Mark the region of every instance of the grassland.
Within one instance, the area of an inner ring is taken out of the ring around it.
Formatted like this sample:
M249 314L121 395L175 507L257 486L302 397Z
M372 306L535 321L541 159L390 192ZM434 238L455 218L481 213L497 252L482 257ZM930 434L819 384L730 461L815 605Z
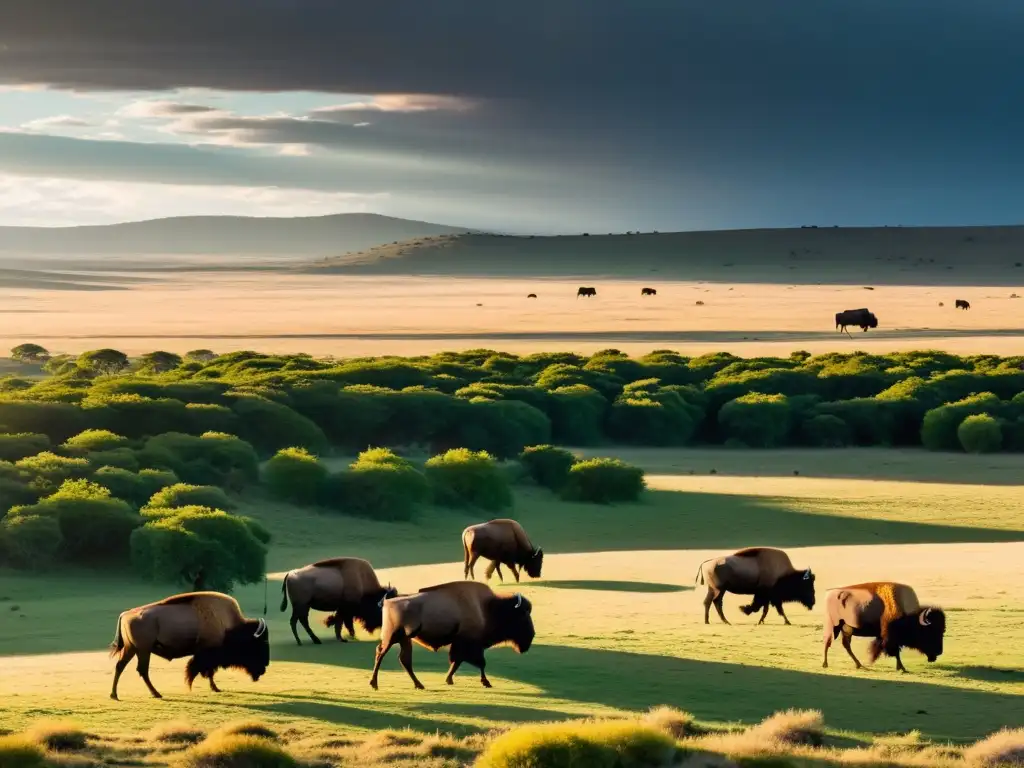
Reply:
M798 476L782 476L775 453L714 451L640 451L620 453L649 467L651 490L641 504L611 507L565 504L536 489L519 492L514 513L547 552L544 579L518 586L534 602L538 641L524 657L499 649L489 654L490 691L481 688L469 670L450 689L442 683L446 658L417 649L414 662L428 690L416 693L394 658L385 663L379 694L367 687L373 640L339 645L320 627L324 645L296 647L278 606L280 571L340 552L365 555L402 591L461 577L458 533L474 516L432 509L418 523L386 524L316 513L248 497L245 507L274 531L269 599L273 666L257 685L236 674L223 674L222 695L183 689L181 664L155 663L153 680L167 698L152 701L135 674L125 675L120 705L107 699L112 667L104 652L118 611L159 597L167 590L117 574L69 573L58 576L0 574L0 721L16 730L41 717L72 718L100 735L140 733L172 719L210 726L254 716L290 733L289 740L327 740L368 730L403 728L467 737L510 724L571 717L619 715L666 703L688 711L705 723L754 723L774 711L794 706L821 709L836 743L866 743L876 734L917 730L928 740L963 742L1024 720L1024 648L1020 629L1024 611L1024 493L1005 483L1007 468L982 457L958 457L961 474L941 483L928 453L903 452L897 479L878 480L883 451L801 452ZM714 554L752 544L785 545L796 563L814 567L819 589L865 579L893 578L914 584L922 598L945 606L951 619L944 656L932 666L914 653L906 659L913 675L899 677L888 659L861 673L835 648L829 670L821 670L821 612L791 607L792 628L772 616L760 627L737 611L738 597L725 600L732 626L702 624L702 594L693 583L698 563ZM261 584L239 591L246 612L261 615L265 592ZM862 478L828 477L836 466L861 467ZM711 463L719 473L696 472Z

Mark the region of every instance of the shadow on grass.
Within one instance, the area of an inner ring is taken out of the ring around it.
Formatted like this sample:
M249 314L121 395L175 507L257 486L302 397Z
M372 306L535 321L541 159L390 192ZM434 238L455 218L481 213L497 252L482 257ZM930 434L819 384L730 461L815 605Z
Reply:
M648 582L622 581L576 580L542 581L531 582L531 586L558 589L626 592L639 593L673 593L693 590L693 586L683 586L671 584Z
M414 710L429 715L449 715L457 717L475 717L500 722L539 722L570 719L581 719L583 715L572 715L562 711L530 707L508 705L441 703L413 705Z
M974 680L999 683L1024 683L1024 669L1014 668L1004 668L988 666L961 666L956 673L961 677Z
M912 674L904 677L893 671L891 679L870 678L842 667L820 673L778 669L604 650L536 645L524 656L499 649L488 654L488 672L495 684L493 696L501 698L502 677L536 687L555 698L638 711L665 703L690 712L700 720L754 724L775 711L792 707L820 709L829 728L857 732L886 733L919 730L929 740L973 741L1005 726L1018 727L1024 696L956 688L927 682L923 659L906 659ZM447 667L445 652L433 654L416 649L413 665L421 673L443 673ZM415 696L395 658L383 668L394 673L381 680L382 687L402 686ZM369 670L354 654L336 655L327 662ZM456 688L479 685L472 675L456 678ZM423 680L429 689L438 688L438 678Z

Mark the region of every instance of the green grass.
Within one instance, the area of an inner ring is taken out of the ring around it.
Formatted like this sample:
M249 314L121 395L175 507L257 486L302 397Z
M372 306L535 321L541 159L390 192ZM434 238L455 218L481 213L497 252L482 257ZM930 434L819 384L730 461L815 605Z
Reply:
M131 666L122 681L120 705L107 699L113 665L101 650L110 640L119 611L166 595L167 587L140 583L127 574L66 573L56 576L0 572L0 656L0 711L6 728L24 728L37 718L72 719L93 733L141 732L172 719L212 726L231 720L256 718L314 739L367 729L404 728L468 736L507 724L633 712L662 704L678 706L705 723L755 723L775 711L794 706L821 710L833 736L868 742L872 734L919 730L925 739L967 741L1021 722L1024 711L1024 571L1024 496L1017 487L782 477L711 477L686 474L651 478L656 487L691 489L651 491L639 504L615 506L567 504L536 488L518 491L514 513L546 553L544 579L518 586L533 602L539 638L523 657L501 648L487 654L491 691L481 688L471 668L462 669L453 689L442 684L447 656L416 649L413 661L428 690L416 693L392 653L383 666L379 694L368 687L374 640L338 645L323 626L316 628L325 645L296 647L279 605L280 582L269 581L269 614L273 661L269 674L256 685L236 673L223 673L220 696L199 685L189 694L181 680L181 663L154 662L153 679L166 698L152 701ZM693 590L696 567L706 556L752 544L786 546L797 564L814 567L820 596L830 586L873 578L908 580L925 601L937 601L950 612L945 655L933 666L912 651L904 658L913 675L897 676L890 659L857 673L839 646L833 646L829 670L821 670L821 608L790 607L791 628L773 614L761 628L738 612L739 597L725 599L732 626L703 624L702 589ZM269 565L277 572L334 554L367 556L402 591L461 577L460 530L485 516L429 509L417 523L379 523L306 510L250 497L240 510L259 518L276 534ZM237 595L249 615L263 614L263 584L240 589ZM691 459L693 451L659 453L659 470ZM857 452L819 452L818 467L854 458ZM919 461L926 476L929 453L905 461ZM752 457L747 474L758 472Z

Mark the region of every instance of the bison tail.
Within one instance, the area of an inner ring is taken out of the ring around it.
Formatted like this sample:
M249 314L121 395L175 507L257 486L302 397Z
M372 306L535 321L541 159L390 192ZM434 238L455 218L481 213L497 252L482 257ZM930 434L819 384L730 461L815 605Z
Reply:
M282 584L282 601L280 607L280 611L283 612L287 610L288 604L287 582L288 578L288 574L286 574L283 579Z
M462 536L462 540L464 553L464 566L468 569L469 564L471 559L471 555L469 545L467 541L467 537L468 531L464 531Z
M110 657L118 656L123 652L125 645L121 624L122 615L119 615L117 621L114 639L110 646Z
M871 643L869 647L869 656L871 664L875 663L882 654L884 647L883 640L880 638L875 638Z
M698 567L697 573L695 577L695 584L705 585L703 570L703 565L708 561L703 561Z

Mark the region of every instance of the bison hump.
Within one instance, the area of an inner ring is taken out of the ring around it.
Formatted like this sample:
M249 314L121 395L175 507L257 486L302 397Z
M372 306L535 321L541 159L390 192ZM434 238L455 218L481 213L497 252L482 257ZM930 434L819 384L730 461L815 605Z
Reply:
M158 602L159 605L190 605L207 598L226 599L234 601L230 596L221 593L205 591L206 592L195 592L178 594L164 599Z
M748 547L740 550L734 553L735 556L740 557L745 557L754 558L758 557L769 549L768 548L762 547Z

